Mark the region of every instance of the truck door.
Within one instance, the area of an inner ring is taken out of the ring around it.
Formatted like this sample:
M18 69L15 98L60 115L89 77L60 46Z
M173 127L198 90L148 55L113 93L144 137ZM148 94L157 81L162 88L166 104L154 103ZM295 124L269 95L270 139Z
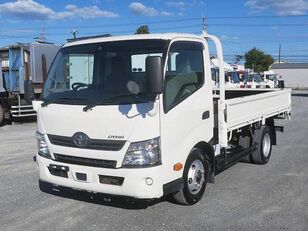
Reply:
M209 141L213 136L213 108L212 93L210 84L211 78L211 71L209 67L209 62L207 59L208 65L205 65L205 54L203 42L176 41L171 44L167 58L167 63L164 86L163 99L163 108L161 124L161 139L162 155L162 161L171 167L175 163L180 162L184 164L191 149L200 141Z

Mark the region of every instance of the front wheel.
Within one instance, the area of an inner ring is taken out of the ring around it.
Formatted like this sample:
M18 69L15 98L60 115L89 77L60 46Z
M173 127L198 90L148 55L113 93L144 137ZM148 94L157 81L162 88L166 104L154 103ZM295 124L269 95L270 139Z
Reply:
M174 198L178 203L186 205L192 205L200 201L204 193L206 186L207 179L209 174L209 164L202 153L202 150L195 148L191 152L186 162L183 174L184 185L182 189L174 195Z

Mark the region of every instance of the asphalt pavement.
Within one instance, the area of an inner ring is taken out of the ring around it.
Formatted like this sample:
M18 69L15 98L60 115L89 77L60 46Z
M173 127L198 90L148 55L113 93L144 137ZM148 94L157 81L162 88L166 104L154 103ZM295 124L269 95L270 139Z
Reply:
M263 166L244 163L238 163L215 177L215 184L208 184L207 190L202 200L194 206L186 206L178 205L169 197L148 203L103 195L58 188L50 188L42 186L43 193L39 188L39 184L37 168L32 159L36 152L36 142L34 136L36 128L35 122L29 122L21 124L6 125L0 128L0 230L29 230L33 231L42 230L46 231L63 230L174 230L301 230L308 230L308 92L298 91L293 94L292 98L293 104L292 119L288 121L278 121L278 123L285 126L285 133L278 133L278 145L274 146L271 159L267 165Z

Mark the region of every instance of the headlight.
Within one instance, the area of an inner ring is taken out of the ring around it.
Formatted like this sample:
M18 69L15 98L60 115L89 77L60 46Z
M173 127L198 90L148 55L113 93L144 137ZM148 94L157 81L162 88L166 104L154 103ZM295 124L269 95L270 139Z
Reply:
M160 141L159 137L153 139L139 142L131 143L125 155L122 165L124 167L146 167L153 166L161 164L160 142Z
M43 157L47 158L51 158L47 144L45 140L44 135L38 132L36 132L36 136L38 147L38 154Z

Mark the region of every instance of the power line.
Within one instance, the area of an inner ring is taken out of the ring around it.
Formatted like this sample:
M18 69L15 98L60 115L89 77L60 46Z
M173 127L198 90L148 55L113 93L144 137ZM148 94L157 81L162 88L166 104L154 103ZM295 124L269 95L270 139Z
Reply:
M258 18L262 19L269 18L304 18L308 17L308 15L263 15L259 16L255 15L252 15L248 16L210 16L205 18L210 19L246 19L253 18L258 19Z
M208 24L209 27L297 27L308 26L308 23L288 23L282 24L284 23L269 24L265 23L259 24L245 24L241 23L233 24L225 23L223 24Z
M146 24L150 24L152 25L157 24L161 24L179 22L200 21L201 23L201 17L192 17L188 18L178 18L163 20L158 20L144 21L124 23L99 24L89 25L79 25L57 26L47 26L44 28L50 30L57 29L81 28L87 28L108 27L131 26L141 25ZM282 16L268 15L264 15L262 16L210 16L206 17L207 20L220 19L224 20L225 19L257 19L278 18L304 18L308 17L308 15L290 15ZM271 25L269 24L210 24L210 26L243 26L241 25L250 26L264 26ZM303 26L307 25L307 23L305 24L271 24L273 26ZM32 27L30 28L23 28L21 29L29 30L34 29L32 30L39 29L41 28L37 27Z

